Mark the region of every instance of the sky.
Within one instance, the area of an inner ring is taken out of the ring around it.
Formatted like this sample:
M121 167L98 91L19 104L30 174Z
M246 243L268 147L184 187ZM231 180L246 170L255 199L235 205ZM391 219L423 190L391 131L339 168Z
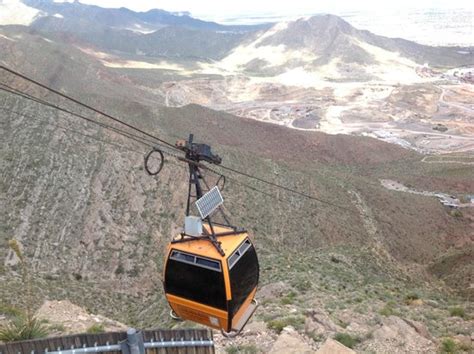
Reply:
M391 1L369 0L340 0L326 1L304 0L281 1L269 0L240 0L236 1L196 0L80 0L81 3L93 4L103 7L126 7L136 11L146 11L153 8L163 9L169 11L190 11L193 17L209 20L221 21L226 19L244 15L269 16L267 15L282 16L308 15L322 12L327 13L340 14L347 11L363 11L382 12L388 9L400 11L409 8L466 8L474 11L473 0L403 0ZM59 2L64 0L54 0Z

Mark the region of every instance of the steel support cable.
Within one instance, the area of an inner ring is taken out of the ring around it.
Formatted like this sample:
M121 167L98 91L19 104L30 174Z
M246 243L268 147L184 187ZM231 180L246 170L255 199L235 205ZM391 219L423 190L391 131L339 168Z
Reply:
M136 139L137 137L132 134L132 137L128 136L130 133L122 131L119 129L94 120L45 101L38 98L15 89L16 93L9 90L3 90L18 95L36 102L64 112L98 125L105 128L110 129L133 140L137 141L143 144L150 146L142 141ZM346 208L297 191L289 188L237 170L226 166L218 165L220 167L231 172L253 179L283 190L294 193L319 202L343 209L350 212L354 212L352 209ZM223 174L207 166L200 163L200 167L216 174L225 176L228 179L232 179L235 183L275 199L281 202L288 202L270 193L261 190L248 184L241 182L234 178ZM190 162L176 154L166 151L165 153L185 162ZM8 86L3 84L2 84L4 86ZM2 90L1 86L0 90Z
M121 145L108 141L101 139L93 135L83 133L79 131L57 124L49 122L47 124L58 128L67 132L70 132L74 134L83 136L97 141L103 143L132 152L139 154L145 154L146 152L133 149L127 147L123 145ZM5 108L0 106L0 110L8 112L31 119L37 119L37 117ZM153 145L147 145L151 147Z
M23 97L24 98L60 111L64 112L68 114L85 120L101 127L112 131L146 146L152 148L158 147L167 149L167 147L163 146L162 145L148 139L133 134L111 126L104 123L99 122L71 111L67 110L31 95L24 93L9 86L4 84L0 83L0 90ZM35 119L35 117L29 115L4 108L0 108L2 109L17 114L25 116L32 119ZM179 155L163 149L162 152L163 153L178 159L181 157ZM76 132L76 133L93 138L93 136L88 136L88 135ZM174 163L175 165L185 167L180 164ZM1 86L7 87L7 89L2 88ZM101 141L101 140L95 138L96 140ZM144 154L147 152L140 152ZM108 143L111 144L118 146L112 143ZM60 127L64 129L64 127Z
M49 107L55 109L84 120L112 131L137 142L146 145L150 147L159 147L164 153L179 159L179 155L175 153L170 151L169 147L158 143L145 137L140 136L123 130L115 127L95 120L64 108L54 104L50 102L27 93L23 92L5 84L0 83L0 90L2 90L2 85L8 89L3 89L3 91L18 95L24 98Z
M285 200L277 196L240 181L233 177L224 175L213 169L205 165L200 165L200 167L218 176L223 176L236 184L272 198L281 203L288 204L290 200ZM139 154L147 154L144 152L128 148L122 145L118 145L111 142L100 139L94 136L82 133L73 129L64 127L58 124L50 122L47 123L69 132L93 139L97 141L127 150ZM163 153L175 158L177 161L167 160L174 165L187 170L186 166L180 163L184 159L176 154L163 151ZM0 109L11 113L33 119L39 119L37 117L2 107ZM149 142L137 141L144 145L152 148L155 146ZM93 123L105 128L110 127L105 124L90 120ZM32 97L23 97L27 99L31 99L40 104L44 104L43 102L37 101ZM245 208L245 204L236 201L232 201L234 202ZM3 90L14 94L16 93L8 90ZM78 116L70 112L66 112L66 113ZM51 108L58 109L55 106ZM2 90L1 86L0 90Z
M93 139L100 142L142 155L147 153L144 151L140 151L128 148L122 145L118 145L111 142L96 138L96 137L68 128L62 126L54 123L48 122L48 124L52 125L69 132ZM235 178L230 176L225 177L236 184L252 190L258 193L262 194L271 198L281 203L285 204L289 204L291 202L289 200L285 200L280 197L257 188L246 183L242 182ZM167 161L171 163L176 166L187 170L187 167L179 162L182 162L182 158L173 154L170 154L165 151L163 153L175 158L177 161L169 160ZM7 108L0 107L0 109L17 115L26 117L32 119L38 119L37 117L23 113L18 112ZM201 166L206 170L219 176L223 176L220 173L206 166ZM230 203L236 203L245 209L246 205L235 200ZM144 142L142 143L148 147L153 147L153 145ZM351 228L352 231L357 232L356 230Z
M94 108L88 105L82 103L64 94L12 70L0 64L0 68L20 77L37 85L61 96L89 109L97 113L120 123L161 142L172 149L181 152L176 146L157 137L143 131L133 126ZM249 174L224 165L218 165L218 167L228 171L266 184L301 196L311 200L317 201L323 204L329 205L351 213L359 215L359 213L349 208L315 197L292 188L287 187L274 182L268 181L262 178L255 176ZM233 178L234 182L238 183L246 187L255 191L280 200L275 196L270 193L265 192L237 180ZM55 108L76 116L80 116L77 114L45 101L48 106ZM18 95L28 98L29 94L19 91ZM222 175L228 178L230 177L211 169L207 168L209 170L219 175ZM37 97L31 96L35 98L30 98L39 103L43 103ZM171 155L183 161L183 159L174 154L167 152ZM89 118L80 117L95 123L94 121ZM97 124L103 125L104 123L95 122ZM116 130L117 128L109 126L112 129ZM205 165L200 164L202 168ZM132 134L127 132L124 134Z
M39 86L74 102L104 116L114 120L144 134L157 140L177 150L181 151L172 144L139 129L133 126L92 107L51 88L12 70L0 64L0 68L12 74L22 78ZM352 211L351 209L321 199L288 187L260 178L224 165L218 166L223 169L258 181L289 192L294 193L306 198L318 201L325 204L339 208L343 210Z
M123 145L119 145L112 142L100 139L92 135L86 134L70 128L67 128L61 125L50 122L46 123L51 125L63 130L95 140L109 145L123 149L127 151L136 153L142 155L146 154L148 151L141 151L130 148ZM9 109L0 106L0 110L8 112L31 119L38 119L38 117L19 112ZM166 161L176 166L184 169L188 169L183 164L178 161L170 160ZM146 146L151 148L155 146L155 145L144 142L141 143ZM176 156L165 151L161 151L166 155L176 158Z
M127 138L135 141L148 147L160 146L160 148L165 147L150 140L122 130L118 128L102 123L68 110L43 100L31 95L20 92L19 91L0 83L0 91L1 90L6 91L13 94L16 94L26 99L29 99L35 102L66 113L71 115L85 120L101 127L112 131ZM177 156L165 150L161 150L165 153L175 157ZM12 90L4 90L1 86L5 86Z
M156 142L115 127L95 120L91 118L85 116L73 111L69 110L37 97L27 93L21 91L0 82L0 90L16 95L35 102L41 104L84 120L107 129L115 132L126 137L141 143L147 141L150 146L157 143Z
M47 86L20 73L19 73L0 64L0 68L8 72L43 88L58 95L95 112L115 121L150 137L159 141L175 150L180 150L176 148L176 146L164 140L150 134L123 121L82 102ZM315 200L325 204L330 205L345 210L350 210L349 208L326 201L289 187L284 186L249 174L232 168L227 166L221 165L220 167L224 169L261 182L287 191L288 192L294 193L306 198Z
M5 66L0 64L0 68L9 73L21 78L38 86L64 98L81 106L95 112L116 122L127 127L158 141L165 145L166 145L173 149L178 150L175 145L157 137L143 130L138 128L115 117L107 113L97 109L74 98L63 93L37 81L28 77Z
M219 165L219 167L223 169L248 178L253 179L271 186L284 190L288 192L293 193L311 200L317 201L321 203L325 204L351 212L355 212L352 209L333 203L299 191L270 181L268 181L259 177L251 175L247 173L223 165Z

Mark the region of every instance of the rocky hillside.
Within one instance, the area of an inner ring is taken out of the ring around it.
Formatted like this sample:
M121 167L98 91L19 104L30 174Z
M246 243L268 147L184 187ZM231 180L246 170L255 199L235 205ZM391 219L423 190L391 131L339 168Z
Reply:
M77 39L65 34L62 41L53 41L45 34L20 25L0 28L0 62L171 142L194 133L197 140L212 145L227 165L315 196L322 201L310 200L231 174L224 192L225 204L235 223L249 229L254 236L261 264L261 286L258 295L261 305L248 332L238 341L225 344L229 347L250 346L254 351L285 348L284 339L301 337L313 351L329 337L346 338L356 350L381 351L395 347L404 352L435 350L449 337L467 340L473 327L470 278L459 274L459 264L466 264L461 274L470 273L473 221L472 207L458 215L440 204L437 198L388 190L379 181L387 178L417 188L464 196L474 190L473 167L469 164L424 164L424 155L368 137L329 135L313 131L291 130L282 126L245 119L197 105L165 107L166 99L152 88L167 80L166 71L115 70L77 47ZM187 168L169 157L160 176L152 178L143 171L143 156L148 150L140 144L27 99L0 90L0 260L0 298L4 315L12 308L23 308L26 302L17 259L6 243L13 238L20 243L32 273L35 305L39 308L45 300L68 300L88 310L134 327L177 326L169 319L161 282L164 246L182 227L186 194ZM49 94L1 70L0 81L102 122L106 119ZM279 47L265 42L285 28L277 27L253 47ZM243 186L243 182L264 193ZM405 334L410 340L398 341ZM213 183L217 176L208 176Z
M237 224L248 227L255 236L262 266L262 286L283 282L281 293L262 304L262 311L256 316L273 328L275 320L292 323L301 330L302 316L317 304L326 311L341 311L348 307L369 315L382 311L385 306L409 319L418 316L428 319L434 312L446 317L452 306L460 306L469 314L469 308L435 280L427 271L437 256L449 248L465 246L472 229L467 218L454 218L433 198L401 195L384 189L376 180L382 176L402 179L407 168L414 174L439 173L426 171L417 155L391 145L369 139L290 131L280 127L242 119L194 106L179 109L160 109L152 111L159 133L168 138L183 137L192 130L200 140L211 143L228 164L286 185L307 190L322 199L348 207L351 212L258 186L284 200L280 203L230 182L225 193L226 205ZM144 148L88 125L79 124L66 116L2 92L2 139L1 190L8 208L2 208L2 244L13 237L21 243L35 275L36 299L69 299L91 310L132 325L149 326L169 325L160 279L164 247L167 241L181 227L185 196L186 171L183 167L169 162L157 180L147 177L142 166ZM1 296L4 302L18 306L22 305L21 284L16 275L16 259L5 245L0 253L3 259ZM447 179L472 189L471 169L446 168ZM424 306L420 315L404 303L412 292L423 301L436 300L436 307ZM441 321L427 321L430 331L442 336ZM452 323L450 335L464 330L464 319ZM297 304L296 311L289 308L289 304Z

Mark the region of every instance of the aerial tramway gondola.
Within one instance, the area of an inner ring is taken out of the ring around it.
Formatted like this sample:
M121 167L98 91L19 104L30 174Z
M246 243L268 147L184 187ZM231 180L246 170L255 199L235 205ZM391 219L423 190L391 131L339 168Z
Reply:
M239 333L255 311L257 306L255 298L259 275L259 266L256 251L247 231L231 225L222 208L223 199L217 185L210 190L200 170L203 161L213 164L221 164L221 158L212 153L209 145L193 143L193 134L188 141L178 141L176 146L185 152L185 158L180 159L189 165L189 185L184 232L173 238L167 249L164 270L164 291L173 317L189 320L220 330L226 335ZM211 216L219 210L225 222L219 223L211 220ZM191 216L191 210L195 206L200 216ZM208 190L204 195L202 182Z

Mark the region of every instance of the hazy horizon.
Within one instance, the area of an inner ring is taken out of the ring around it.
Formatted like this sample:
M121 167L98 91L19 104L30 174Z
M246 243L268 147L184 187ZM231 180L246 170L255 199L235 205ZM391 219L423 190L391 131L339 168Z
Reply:
M337 15L350 12L370 12L376 15L386 12L397 12L401 14L415 10L456 10L463 9L473 14L474 9L469 0L455 0L451 1L441 0L420 0L415 3L408 0L400 0L395 3L383 3L372 0L361 0L356 3L349 1L339 1L335 3L322 2L318 3L308 0L295 0L290 3L272 3L268 1L255 2L250 0L242 0L237 3L217 2L210 0L204 0L197 2L189 0L136 0L132 2L128 0L79 0L80 3L112 8L124 7L136 11L147 11L153 9L160 9L172 12L188 12L194 17L210 21L225 23L230 20L234 22L239 18L247 19L251 17L258 18L289 18L302 17L322 13L329 13ZM74 2L74 0L54 0L54 2ZM15 0L3 0L6 1L17 1Z
M357 28L371 31L376 34L394 38L402 38L429 45L474 46L474 10L470 3L464 0L444 1L419 1L415 3L405 0L401 0L395 4L383 4L370 0L359 1L356 7L353 2L340 1L336 4L315 3L307 0L294 0L291 4L281 3L265 7L266 2L255 3L248 0L242 0L238 4L220 3L214 3L210 0L197 3L188 0L168 1L146 1L140 0L132 2L125 0L81 0L80 2L109 8L120 7L125 7L135 11L146 11L150 9L160 9L173 12L189 12L192 17L208 21L212 21L228 25L244 25L279 22L291 20L323 13L328 13L340 16ZM62 0L53 0L57 2L66 2Z

